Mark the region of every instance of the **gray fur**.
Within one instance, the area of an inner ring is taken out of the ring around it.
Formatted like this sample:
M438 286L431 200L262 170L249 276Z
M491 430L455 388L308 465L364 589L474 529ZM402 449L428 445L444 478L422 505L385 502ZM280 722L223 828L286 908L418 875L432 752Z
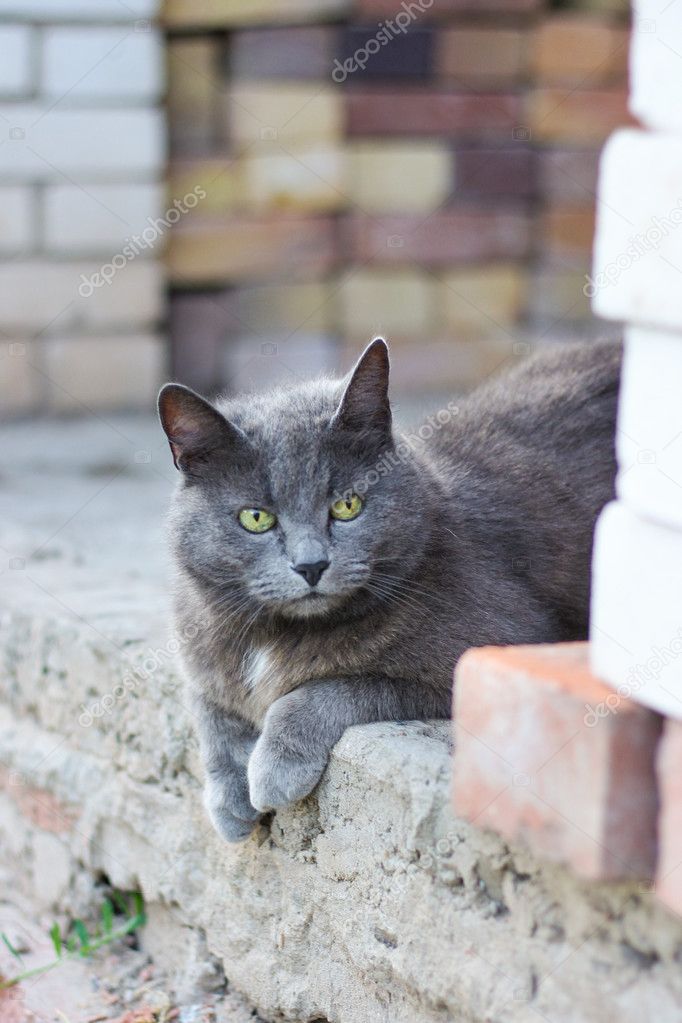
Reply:
M615 419L621 355L618 345L569 346L547 350L429 420L424 443L408 445L392 431L388 397L388 357L384 342L374 341L346 381L317 381L259 396L219 401L215 408L180 385L167 385L160 394L160 415L182 475L171 513L172 545L179 576L176 607L178 633L195 634L183 657L196 703L207 779L206 803L217 830L230 842L247 836L262 813L305 797L318 782L334 744L350 724L449 716L453 666L465 648L482 645L576 640L587 636L592 531L598 511L613 496ZM248 534L236 518L242 507L264 507L278 515L278 527L264 534ZM365 506L355 521L331 521L328 505L343 493L365 491ZM331 562L314 591L290 565L322 559Z

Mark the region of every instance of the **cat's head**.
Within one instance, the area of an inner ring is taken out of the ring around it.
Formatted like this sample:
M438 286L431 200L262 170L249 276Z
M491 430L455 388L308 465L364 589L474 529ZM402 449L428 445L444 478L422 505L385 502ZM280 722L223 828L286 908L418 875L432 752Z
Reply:
M420 495L415 490L415 471L407 459L396 457L388 392L389 360L385 341L374 340L345 380L318 380L265 394L220 401L214 406L180 384L167 384L159 395L159 413L177 468L183 473L171 520L175 552L184 568L225 595L279 615L302 618L329 613L372 591L386 594L397 571L420 555Z

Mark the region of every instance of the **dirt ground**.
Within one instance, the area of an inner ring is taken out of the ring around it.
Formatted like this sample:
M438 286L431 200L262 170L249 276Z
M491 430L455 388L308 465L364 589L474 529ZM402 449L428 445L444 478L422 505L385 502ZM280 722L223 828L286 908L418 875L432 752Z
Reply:
M146 953L137 950L133 936L128 945L122 940L86 959L67 962L44 974L28 979L17 986L0 992L0 1023L259 1023L259 1017L238 994L225 989L200 996L190 1002L179 1003L174 996L172 980ZM7 978L55 959L48 931L54 920L35 919L30 906L19 898L0 901L0 929L21 956L21 962L12 956L4 944L0 943L0 973Z

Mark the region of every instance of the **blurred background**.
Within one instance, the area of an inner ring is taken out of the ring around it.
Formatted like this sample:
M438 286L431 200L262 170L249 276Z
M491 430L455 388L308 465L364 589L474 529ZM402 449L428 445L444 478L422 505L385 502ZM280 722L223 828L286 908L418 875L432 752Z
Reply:
M325 371L346 370L370 337L381 332L393 344L394 394L407 405L432 404L440 394L464 391L538 343L611 334L615 328L592 319L586 286L590 265L598 155L604 139L627 121L628 4L622 0L553 3L530 0L152 0L0 0L0 415L150 410L159 383L172 376L208 394L260 387Z

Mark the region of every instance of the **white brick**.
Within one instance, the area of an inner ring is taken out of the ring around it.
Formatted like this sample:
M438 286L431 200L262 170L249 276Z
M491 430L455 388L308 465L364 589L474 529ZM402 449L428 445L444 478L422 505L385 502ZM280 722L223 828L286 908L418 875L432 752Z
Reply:
M317 210L336 209L347 203L345 173L345 163L343 153L337 148L304 147L285 152L247 156L243 159L243 193L245 205L260 209L274 208L281 211L310 209Z
M12 97L25 95L31 92L32 86L32 30L26 26L14 25L7 25L0 28L0 96L8 96Z
M682 529L682 333L665 332L639 327L631 327L627 330L621 389L617 436L619 471L617 482L617 493L629 507L646 517Z
M631 78L631 110L643 123L657 129L682 129L682 8L679 3L662 4L657 0L635 0L630 56Z
M154 32L134 32L127 24L114 28L56 28L45 31L43 39L41 90L50 97L63 97L66 103L84 98L152 99L158 97L162 88L162 55L159 36Z
M608 319L624 319L677 330L682 322L682 138L625 129L615 134L606 146L601 163L597 228L592 283L597 292L592 295L594 312Z
M620 502L614 502L606 507L599 519L595 541L591 618L591 658L593 671L614 687L627 687L620 691L659 711L682 718L682 587L680 583L680 566L682 562L682 532L642 519Z
M54 411L83 411L89 409L152 408L164 371L164 344L160 338L149 335L123 336L114 335L110 337L48 339L43 345L45 371L48 378L48 408Z
M5 334L33 332L62 333L69 330L81 331L150 326L162 317L164 305L163 270L155 261L139 259L132 262L117 272L110 284L94 288L86 286L91 276L100 270L100 262L52 263L40 260L22 262L0 263L0 330Z
M2 155L0 162L0 180L62 180L65 176L81 178L87 175L88 181L119 175L125 179L159 174L165 158L163 116L160 111L136 109L94 111L49 109L36 105L5 105L0 123L0 139Z
M160 0L128 0L127 4L118 0L0 0L0 15L33 21L107 20L133 22L137 19L149 18L159 11Z
M39 399L40 387L39 375L32 365L35 355L33 342L15 342L2 340L0 344L0 419L13 415L27 413L35 410Z
M45 203L45 246L48 251L78 256L98 253L111 257L120 250L128 239L150 227L149 218L156 219L163 213L161 185L101 185L90 186L85 190L70 186L55 186L46 190ZM154 255L154 248L142 248L142 257ZM162 230L156 245L159 249L163 247L165 231Z
M28 187L16 186L0 186L0 255L15 255L27 252L33 243L34 197L32 190Z

